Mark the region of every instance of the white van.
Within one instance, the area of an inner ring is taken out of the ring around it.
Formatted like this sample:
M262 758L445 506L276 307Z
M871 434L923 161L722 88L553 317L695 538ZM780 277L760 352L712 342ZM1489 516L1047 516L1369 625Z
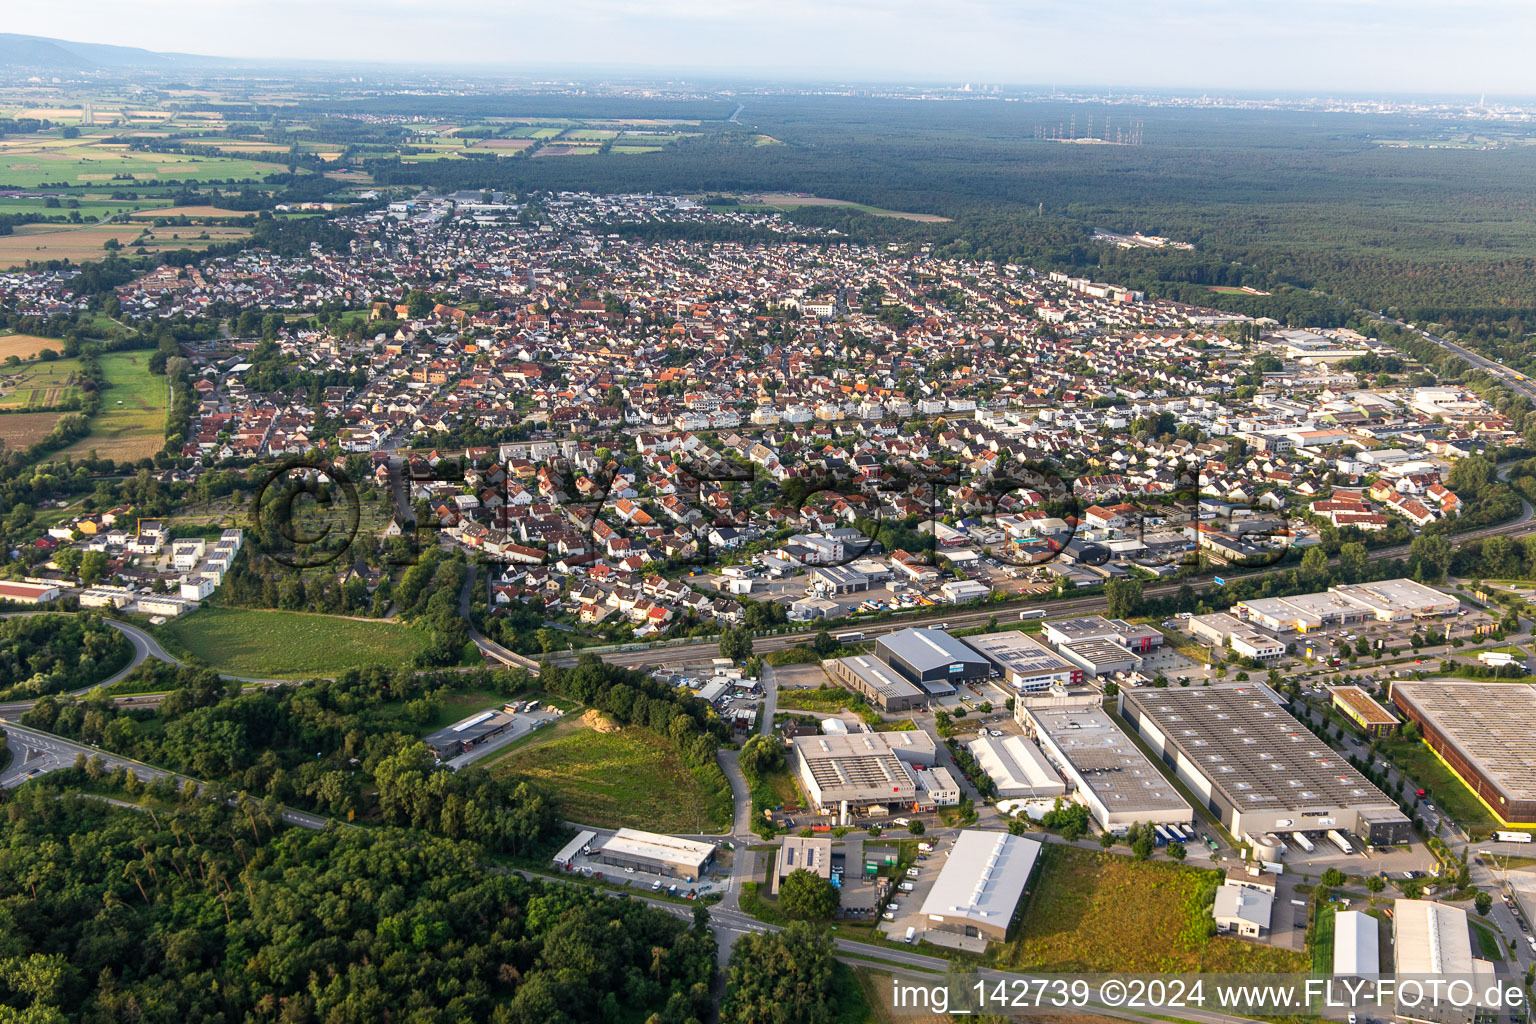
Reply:
M909 926L907 930L903 941L909 944L913 943L915 940L915 935L916 931L915 926Z

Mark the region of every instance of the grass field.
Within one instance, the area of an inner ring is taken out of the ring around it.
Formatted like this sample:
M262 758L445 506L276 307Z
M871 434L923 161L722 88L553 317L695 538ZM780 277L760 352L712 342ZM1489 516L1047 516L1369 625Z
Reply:
M130 215L134 218L145 219L186 217L192 219L238 219L254 215L249 212L225 209L209 205L192 205L194 206L162 207L139 210Z
M1407 743L1400 739L1383 739L1380 744L1391 760L1429 791L1430 798L1447 815L1460 824L1487 825L1496 824L1493 815L1462 781L1423 743Z
M207 607L158 627L154 633L169 652L184 657L191 656L220 671L251 677L287 678L336 675L350 668L379 664L393 668L410 663L415 655L427 647L428 633L394 623L363 621L309 613Z
M66 413L56 412L38 412L36 413L15 413L0 415L0 440L6 449L22 449L43 439Z
M34 361L15 367L0 367L0 408L40 411L55 408L65 402L79 397L74 379L81 369L77 359L60 359L52 361Z
M1496 961L1505 960L1505 948L1493 930L1485 924L1469 918L1469 924L1477 951L1477 955L1483 959Z
M67 454L82 455L94 450L98 456L123 461L152 456L164 444L167 391L165 378L148 372L149 353L145 351L108 353L99 360L109 388L102 392L100 410L90 423L91 433L65 450Z
M0 362L13 355L24 361L33 360L43 349L50 349L61 354L64 344L63 340L26 334L0 334Z
M525 777L560 795L567 819L601 827L632 827L654 831L690 833L727 831L732 821L732 801L728 784L717 766L707 773L690 771L670 744L647 729L631 726L612 732L596 732L574 716L568 716L493 762L490 770L499 777Z
M1004 949L1000 960L1009 967L1053 971L1112 972L1305 972L1309 959L1303 954L1224 936L1209 936L1208 891L1217 884L1217 873L1158 861L1137 861L1127 856L1047 843L1042 853L1043 862L1016 938Z

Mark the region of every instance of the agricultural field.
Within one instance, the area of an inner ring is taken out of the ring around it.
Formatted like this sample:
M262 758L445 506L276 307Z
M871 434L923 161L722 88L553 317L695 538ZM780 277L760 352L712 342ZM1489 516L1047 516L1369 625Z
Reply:
M1127 856L1051 843L1044 846L1039 874L1015 938L1001 953L1001 961L1011 968L1050 971L1156 973L1200 971L1213 972L1305 972L1309 959L1302 953L1246 942L1231 936L1208 936L1210 891L1219 883L1219 873L1158 861L1137 861Z
M119 461L130 461L151 456L163 446L167 403L167 386L165 377L152 375L148 369L149 351L107 353L98 359L108 386L102 393L99 411L90 422L90 434L65 450L65 454L82 455L94 450L98 456Z
M70 193L57 195L57 206L48 206L48 196L41 193L0 196L0 214L28 215L33 214L49 217L67 217L73 212L78 212L82 221L93 222L108 216L130 214L142 208L164 205L154 199L140 199L136 200L114 199L103 193Z
M671 744L648 730L634 725L602 732L590 725L592 713L581 718L571 715L540 731L492 763L491 770L497 777L525 777L560 795L568 819L602 827L633 827L652 831L691 833L726 831L732 822L732 802L728 784L716 767L708 785L683 763Z
M60 419L68 413L58 412L36 412L34 413L12 413L0 415L0 445L9 450L23 449L41 440L49 434Z
M0 333L0 362L14 355L23 362L34 359L45 349L50 349L58 353L62 353L64 342L59 339L26 334Z
M186 248L196 249L249 237L250 231L245 227L217 225L154 229L141 224L124 224L79 226L50 224L34 224L17 227L12 235L0 236L0 268L19 266L28 261L67 259L78 261L102 258L107 241L114 239L125 249L136 251L141 248L150 253Z
M241 219L255 215L247 211L231 210L208 205L195 205L193 206L160 206L135 211L130 216L134 218L148 219L161 218L217 219Z
M95 182L207 181L216 179L259 180L266 175L285 170L279 165L223 156L211 157L130 150L112 131L98 130L83 130L80 138L66 139L54 131L14 136L0 140L0 186L30 188L47 183L62 183L72 186Z
M530 139L508 138L498 138L481 140L474 143L470 148L510 153L520 152L534 145L534 140Z
M309 613L205 607L154 629L157 639L174 655L194 658L222 672L258 678L301 678L336 675L351 667L379 665L395 668L409 663L428 646L429 634L397 623L368 621Z
M52 361L33 361L14 367L0 366L0 409L9 409L41 411L56 408L79 397L75 379L80 370L80 363L75 359L59 359Z

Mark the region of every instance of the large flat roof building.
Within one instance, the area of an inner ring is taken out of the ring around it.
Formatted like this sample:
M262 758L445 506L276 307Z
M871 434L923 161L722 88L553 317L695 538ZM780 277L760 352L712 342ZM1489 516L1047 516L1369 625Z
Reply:
M958 684L987 680L992 673L992 665L988 660L965 644L939 629L911 628L884 635L877 640L875 652L878 657L908 680L936 696L951 694Z
M868 733L798 737L793 742L793 766L810 799L819 812L826 814L862 811L877 813L892 806L910 808L918 804L917 783L908 766L927 767L934 763L936 751L934 742L926 733Z
M1375 734L1387 733L1395 730L1399 723L1397 717L1383 707L1360 686L1353 685L1331 686L1330 693L1334 708L1342 712L1368 733Z
M1164 638L1160 631L1148 626L1136 625L1120 620L1093 615L1047 622L1043 626L1044 637L1065 659L1088 674L1096 676L1135 670L1140 666L1142 658L1162 645Z
M1436 682L1395 681L1391 690L1391 701L1404 715L1418 724L1425 741L1489 809L1505 824L1536 824L1536 713L1536 687L1525 684L1450 681Z
M1412 580L1402 578L1368 583L1338 585L1324 592L1279 598L1268 598L1239 602L1234 608L1240 618L1276 631L1304 632L1333 625L1348 625L1369 620L1391 622L1440 617L1456 613L1460 605L1457 599Z
M1361 911L1340 911L1335 914L1332 974L1339 977L1376 977L1380 975L1379 931L1377 919Z
M1016 718L1037 742L1051 764L1069 781L1076 799L1087 806L1101 829L1119 831L1134 823L1187 824L1193 820L1193 810L1156 767L1101 707L1095 704L1028 706L1016 705Z
M1479 1019L1495 1020L1503 1016L1494 1009L1481 1005L1481 996L1490 989L1496 978L1494 963L1473 956L1467 911L1434 901L1399 899L1394 901L1392 913L1394 968L1398 978L1441 978L1468 982L1473 1002L1468 1005L1455 1005L1444 996L1438 1003L1426 997L1413 1006L1400 995L1395 1006L1397 1020L1430 1024L1470 1024Z
M1141 656L1163 645L1164 635L1158 630L1149 626L1133 624L1119 619L1109 619L1103 616L1093 615L1045 622L1043 626L1044 635L1051 644L1058 647L1087 640L1112 640Z
M1138 689L1120 694L1120 713L1239 839L1289 831L1350 830L1375 845L1409 842L1411 825L1393 801L1379 791L1339 754L1311 733L1283 707L1274 692L1262 684L1242 683L1183 689Z
M1053 684L1064 687L1081 686L1084 680L1084 669L1049 648L1046 644L1032 636L1017 630L1007 630L1002 632L966 637L963 642L986 658L1014 689L1027 693L1048 690Z
M922 708L929 699L928 693L902 676L889 666L873 657L860 655L835 659L825 663L833 678L859 693L883 710L893 712Z
M1004 940L1039 856L1043 843L1004 832L963 830L956 835L954 846L920 909L930 929L999 941Z
M489 710L478 713L427 736L423 741L439 760L446 760L461 754L486 740L502 734L513 725L516 717L502 710Z
M832 840L831 836L817 837L787 836L782 839L771 881L771 891L776 896L784 879L795 870L807 870L823 879L830 879L832 862Z
M699 880L714 859L715 846L711 843L623 828L599 844L593 855L600 863L693 881Z
M1009 736L1004 738L982 737L969 742L968 748L980 767L994 782L999 799L1039 799L1067 795L1067 786L1040 750L1027 737Z

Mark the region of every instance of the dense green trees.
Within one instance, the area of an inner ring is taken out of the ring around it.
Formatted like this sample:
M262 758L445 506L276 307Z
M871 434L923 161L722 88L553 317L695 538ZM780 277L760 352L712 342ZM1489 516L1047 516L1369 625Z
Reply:
M836 995L832 986L836 966L830 934L798 921L779 933L742 935L733 949L727 969L726 992L720 1015L721 1024L828 1024L835 1019Z
M708 1018L716 949L702 910L691 925L643 905L577 886L543 884L483 867L472 846L393 829L287 830L257 813L196 801L154 814L112 809L97 801L30 786L13 796L0 827L0 1018L40 1022L261 1020L367 1022L389 1019L435 1024L480 1020L508 1024L558 1024L633 1018L681 1024Z
M1108 581L1105 586L1105 594L1109 615L1114 618L1128 618L1140 614L1143 603L1143 584L1138 580L1127 578L1118 578Z
M132 657L132 646L126 638L93 613L27 615L0 621L0 699L15 700L75 689L98 683L127 665Z
M835 916L840 904L840 895L838 890L831 882L804 868L800 868L789 873L781 882L778 894L779 909L785 916L794 920L819 921L829 920Z

